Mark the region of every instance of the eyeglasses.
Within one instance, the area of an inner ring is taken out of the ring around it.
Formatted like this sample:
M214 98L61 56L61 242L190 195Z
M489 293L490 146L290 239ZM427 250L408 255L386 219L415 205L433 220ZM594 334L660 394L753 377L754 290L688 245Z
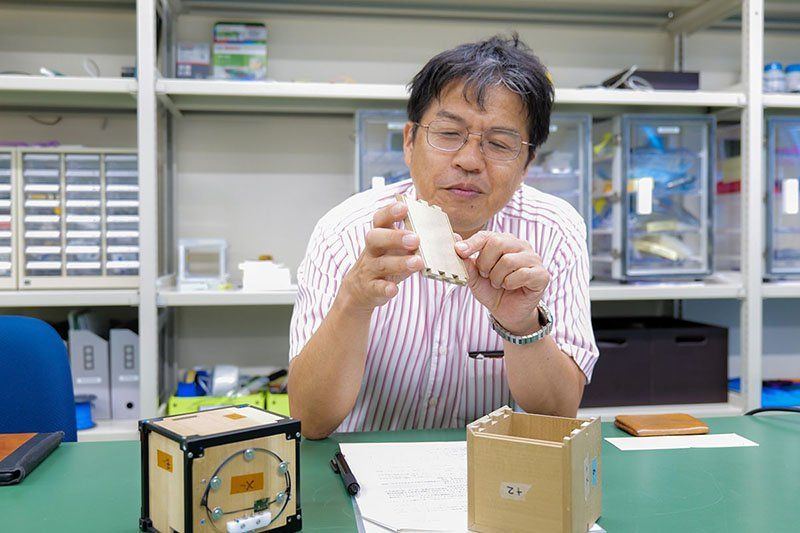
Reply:
M512 131L500 129L491 129L481 132L471 132L457 123L445 120L435 120L426 125L419 123L413 124L426 129L426 140L431 147L446 152L455 152L461 149L468 141L470 135L476 135L480 137L480 149L484 156L490 159L502 161L510 161L516 159L519 155L523 145L532 146L529 142L522 141L519 134Z

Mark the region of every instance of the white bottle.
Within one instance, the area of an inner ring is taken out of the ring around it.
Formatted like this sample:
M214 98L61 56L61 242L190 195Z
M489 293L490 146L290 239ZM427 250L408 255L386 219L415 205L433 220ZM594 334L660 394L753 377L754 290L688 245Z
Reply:
M786 92L787 88L786 77L781 63L777 62L772 62L765 65L763 77L763 92L768 93Z
M785 71L786 75L787 85L787 90L790 92L800 92L800 64L791 64L787 66Z

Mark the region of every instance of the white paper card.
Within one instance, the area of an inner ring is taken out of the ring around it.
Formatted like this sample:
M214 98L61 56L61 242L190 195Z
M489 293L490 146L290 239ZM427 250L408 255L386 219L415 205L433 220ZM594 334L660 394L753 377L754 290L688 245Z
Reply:
M626 451L702 448L747 447L758 446L758 444L737 434L730 433L728 434L716 434L673 436L639 437L605 438L604 439L621 450Z

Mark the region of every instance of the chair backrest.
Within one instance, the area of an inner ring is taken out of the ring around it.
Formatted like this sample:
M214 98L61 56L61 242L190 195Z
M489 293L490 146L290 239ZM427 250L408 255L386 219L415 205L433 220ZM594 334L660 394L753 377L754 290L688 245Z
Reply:
M18 316L0 316L0 433L18 433L64 431L64 441L77 441L73 388L69 360L64 342L50 325L38 319Z

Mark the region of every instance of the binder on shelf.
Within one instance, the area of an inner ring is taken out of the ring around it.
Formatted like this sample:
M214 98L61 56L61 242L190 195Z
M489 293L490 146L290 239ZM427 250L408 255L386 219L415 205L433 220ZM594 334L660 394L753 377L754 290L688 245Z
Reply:
M139 338L136 333L128 329L111 329L109 334L111 378L110 382L111 398L111 414L114 419L139 419L139 373L140 361Z
M110 375L108 341L89 330L80 330L70 329L69 334L69 345L70 361L73 379L74 393L94 395L93 406L93 419L98 420L111 418L111 408L109 379Z

